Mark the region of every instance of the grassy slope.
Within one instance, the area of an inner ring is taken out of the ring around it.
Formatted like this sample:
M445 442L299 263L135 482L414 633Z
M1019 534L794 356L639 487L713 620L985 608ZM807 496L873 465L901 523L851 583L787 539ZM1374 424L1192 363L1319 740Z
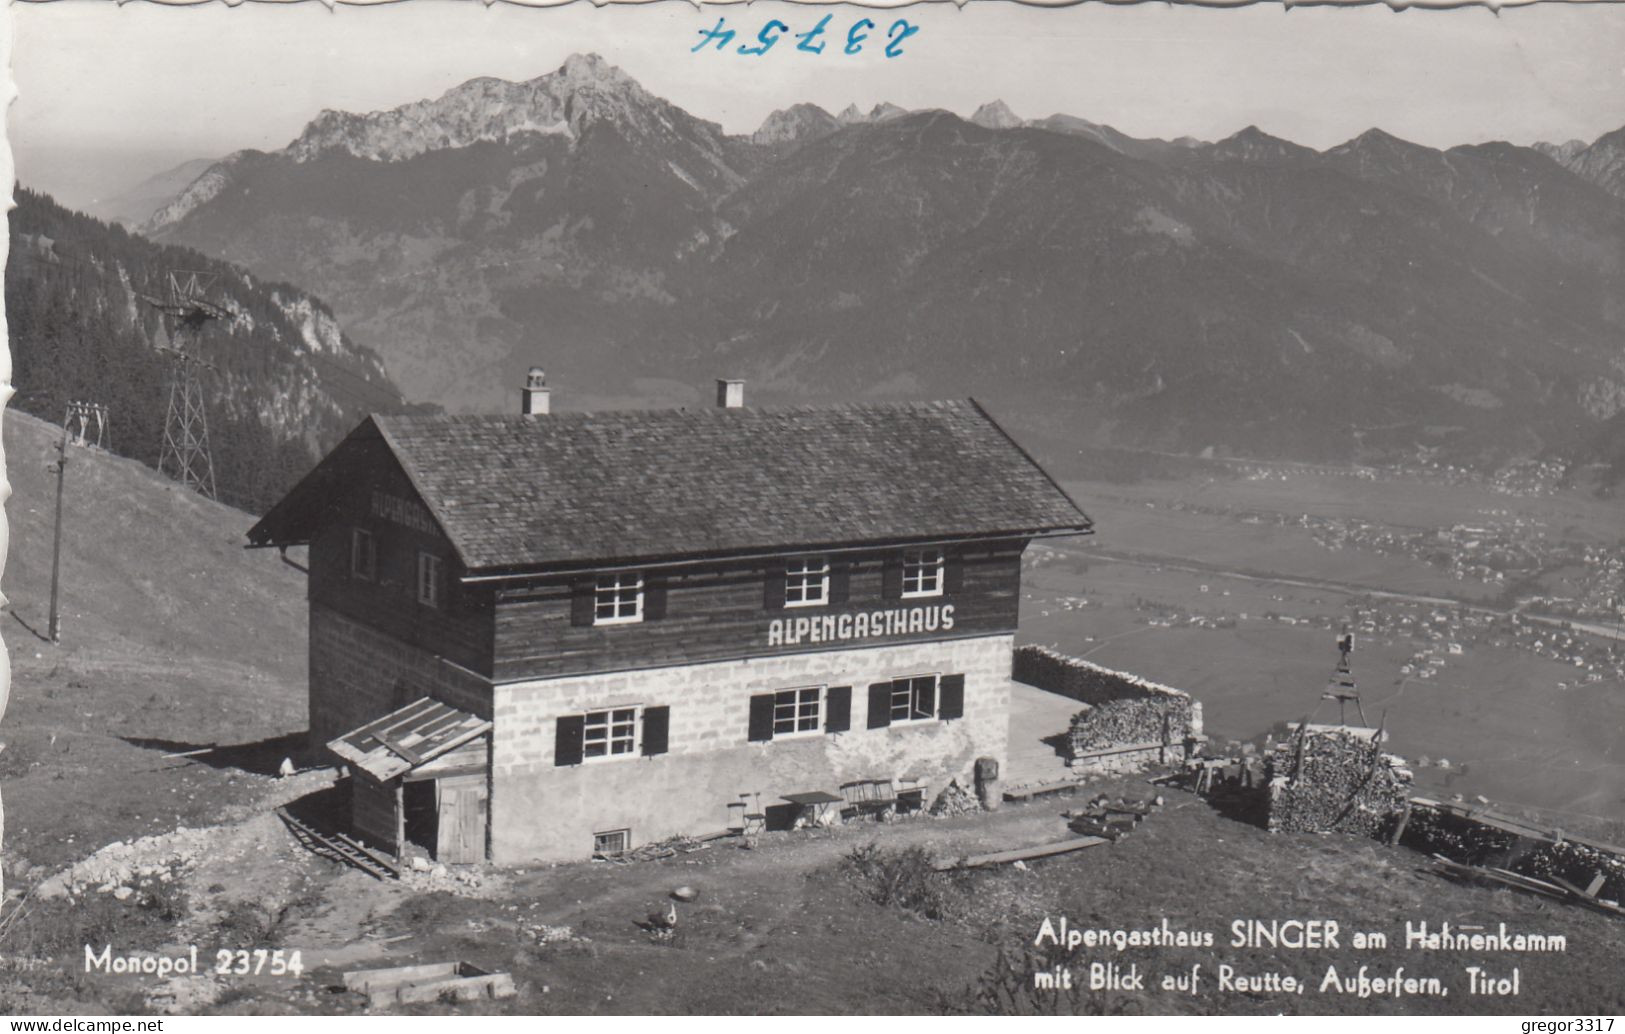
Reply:
M276 943L303 949L315 986L337 984L342 970L456 959L513 973L521 994L503 1003L410 1006L413 1013L669 1014L926 1013L959 1009L1002 949L1020 954L1048 915L1087 928L1140 930L1159 924L1214 933L1214 949L1079 950L1069 961L1083 973L1090 962L1132 963L1157 978L1203 965L1202 996L1160 991L1099 993L1072 1004L1088 1012L1257 1014L1530 1013L1608 1014L1625 1008L1616 966L1625 949L1625 922L1510 892L1459 886L1431 874L1420 855L1343 836L1275 835L1223 816L1190 795L1172 790L1168 807L1123 841L1062 858L979 872L947 895L951 917L940 922L873 901L841 872L841 856L872 840L888 851L915 844L942 858L1065 837L1062 801L1005 807L997 815L766 836L752 852L726 842L669 860L620 866L591 862L509 872L507 886L488 900L404 894L354 873L334 879L290 912ZM1508 925L1514 932L1564 934L1569 948L1561 954L1420 951L1403 948L1404 922ZM1338 950L1232 949L1229 924L1244 918L1337 920L1344 938ZM361 1006L356 995L307 995L309 985L268 979L245 985L225 1011L352 1012ZM1438 976L1451 990L1445 998L1361 998L1317 991L1329 964L1351 978L1364 964L1372 975ZM1303 995L1219 993L1213 982L1220 962L1248 975L1272 970L1313 982ZM699 890L698 902L682 906L675 942L658 944L635 925L684 883ZM1521 976L1519 998L1469 997L1463 970L1471 964ZM1385 950L1356 951L1348 945L1354 929L1382 931L1392 942ZM537 946L535 932L542 925L570 927L581 940ZM1139 796L1152 792L1142 781L1126 780L1102 787Z
M137 463L86 449L70 449L62 569L62 643L46 642L55 480L46 470L55 457L58 429L9 408L3 418L5 454L12 492L6 506L10 537L2 584L8 603L4 634L14 677L1 731L7 855L53 864L126 836L210 821L222 805L252 792L254 775L161 759L162 754L202 746L260 742L304 730L306 635L303 576L266 553L241 548L252 516L186 492Z

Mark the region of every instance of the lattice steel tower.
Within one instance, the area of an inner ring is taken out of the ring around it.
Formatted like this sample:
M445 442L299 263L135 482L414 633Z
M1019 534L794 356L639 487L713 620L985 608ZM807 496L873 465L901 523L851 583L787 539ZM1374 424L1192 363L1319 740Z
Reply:
M167 276L167 298L142 297L169 318L170 345L158 347L170 360L169 403L160 457L159 471L211 498L216 498L216 487L209 442L205 407L199 372L215 368L194 352L202 326L212 319L229 318L228 311L202 298L215 279L215 274L191 271L170 271Z

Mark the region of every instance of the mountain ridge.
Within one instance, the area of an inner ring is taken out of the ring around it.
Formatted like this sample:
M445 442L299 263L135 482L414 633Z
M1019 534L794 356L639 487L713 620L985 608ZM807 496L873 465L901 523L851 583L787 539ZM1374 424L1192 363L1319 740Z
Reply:
M389 350L390 368L412 394L464 409L492 409L531 362L595 397L672 399L673 386L724 374L750 377L759 398L797 399L973 393L1020 405L1023 428L1050 440L1368 456L1443 442L1465 452L1550 449L1580 439L1624 405L1625 237L1617 198L1539 150L1498 143L1439 151L1375 129L1320 152L1249 126L1217 142L1139 140L1072 116L1021 122L989 101L980 124L949 112L849 107L837 116L809 103L773 112L751 136L730 136L643 90L614 86L625 108L599 106L600 84L558 102L573 113L568 132L485 132L477 118L462 130L471 143L377 158L366 134L304 152L243 155L214 194L158 229L159 234L294 282L323 283L348 331Z

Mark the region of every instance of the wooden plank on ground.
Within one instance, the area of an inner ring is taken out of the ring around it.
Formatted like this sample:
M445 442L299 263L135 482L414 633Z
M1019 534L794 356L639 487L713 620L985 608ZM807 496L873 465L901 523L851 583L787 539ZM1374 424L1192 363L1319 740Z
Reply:
M960 859L934 863L934 868L938 871L1030 860L1064 854L1110 842L1106 837L1085 836L1060 842L988 854L970 856Z

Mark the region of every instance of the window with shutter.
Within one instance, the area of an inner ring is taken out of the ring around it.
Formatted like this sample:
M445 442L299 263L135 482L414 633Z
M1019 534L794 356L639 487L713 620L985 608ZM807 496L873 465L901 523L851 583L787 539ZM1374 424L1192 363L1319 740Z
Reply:
M764 577L764 608L768 610L781 610L785 608L786 598L787 566L783 562L767 564Z
M595 585L593 624L599 625L642 622L644 615L644 580L641 572L620 572L597 577Z
M650 621L664 619L667 612L668 578L665 574L650 575L645 586L643 608L643 618Z
M653 756L666 753L668 748L670 706L646 707L643 712L643 725L641 745L642 756Z
M589 577L576 581L572 586L571 624L576 627L587 627L594 624L595 602L595 581Z
M873 684L869 687L867 727L871 729L888 727L891 721L891 696L893 683L889 681Z
M847 732L850 728L851 686L833 686L826 691L825 708L825 731L829 733Z
M772 739L773 733L775 695L770 693L751 696L749 703L748 741L753 742L765 742Z
M829 599L832 604L843 604L849 601L850 595L851 561L837 560L831 563L829 590Z
M889 556L884 562L882 572L882 596L887 599L900 599L903 594L903 572L901 556Z
M372 533L366 529L356 528L352 529L350 571L352 577L364 581L377 581L377 572L376 542Z
M556 724L555 766L566 766L580 764L583 759L583 744L584 716L577 715L559 717Z
M819 732L821 715L823 687L805 687L774 692L774 719L772 733L774 738L778 738Z
M943 581L944 553L939 547L930 549L910 550L904 553L901 569L901 597L908 598L938 596L943 594Z
M963 717L965 675L961 674L943 675L940 679L937 717L945 721Z

